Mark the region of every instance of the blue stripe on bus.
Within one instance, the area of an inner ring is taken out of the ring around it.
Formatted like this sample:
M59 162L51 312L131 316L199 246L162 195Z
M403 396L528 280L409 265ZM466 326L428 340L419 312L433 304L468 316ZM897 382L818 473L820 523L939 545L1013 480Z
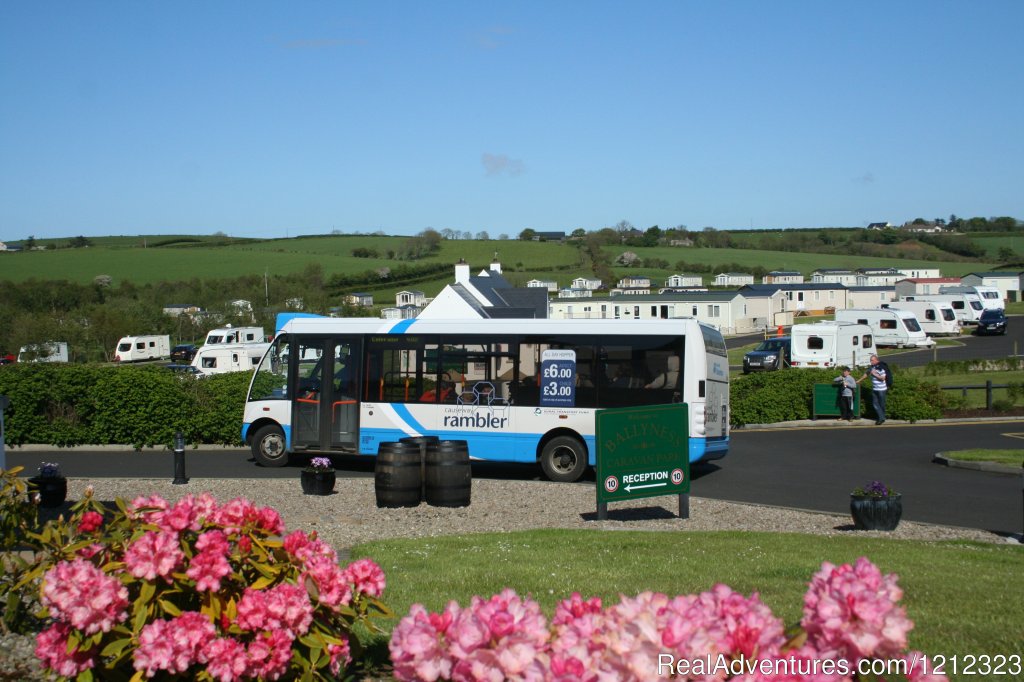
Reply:
M403 320L395 324L389 331L389 333L405 333L411 325L416 322L416 318L410 318L412 319Z
M427 429L422 425L418 421L411 413L405 404L397 403L392 403L391 406L395 411L397 416L410 428L420 434L426 433Z

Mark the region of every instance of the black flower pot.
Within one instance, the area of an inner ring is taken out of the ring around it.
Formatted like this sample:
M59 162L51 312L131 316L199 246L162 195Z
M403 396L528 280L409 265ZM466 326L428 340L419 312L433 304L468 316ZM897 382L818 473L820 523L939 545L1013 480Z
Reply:
M67 479L63 477L44 477L37 476L29 478L29 482L32 486L29 491L30 497L38 492L40 499L40 507L53 508L61 506L65 502L67 495Z
M327 495L333 492L336 480L336 474L333 469L324 471L311 471L303 470L301 473L301 483L304 494L311 495Z
M875 530L892 531L898 526L902 513L901 493L887 497L851 496L850 507L855 528L859 530Z

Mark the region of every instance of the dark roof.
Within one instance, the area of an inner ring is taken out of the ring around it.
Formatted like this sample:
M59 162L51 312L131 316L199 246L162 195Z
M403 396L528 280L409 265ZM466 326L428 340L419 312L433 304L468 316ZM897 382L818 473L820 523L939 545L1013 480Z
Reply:
M673 293L637 295L613 295L608 297L609 302L619 303L667 301L676 301L683 297L688 301L729 301L740 295L740 291L734 290L726 291L693 291ZM601 298L593 298L591 302L601 302Z
M1003 277L1017 277L1021 275L1022 271L991 271L987 272L972 272L967 274L982 277L990 276Z
M766 274L771 275L800 275L803 273L796 271L774 270Z
M767 284L760 284L746 285L740 288L740 294L749 291L769 294L778 291L834 290L841 289L848 289L845 285L834 283L771 283Z
M896 288L892 285L877 285L875 286L855 286L845 287L852 292L878 292L885 291L894 292Z
M548 317L548 293L546 288L535 287L515 288L499 273L491 270L484 275L470 277L469 283L487 300L490 305L484 305L461 284L451 284L452 289L476 311L482 318L496 318L535 319Z

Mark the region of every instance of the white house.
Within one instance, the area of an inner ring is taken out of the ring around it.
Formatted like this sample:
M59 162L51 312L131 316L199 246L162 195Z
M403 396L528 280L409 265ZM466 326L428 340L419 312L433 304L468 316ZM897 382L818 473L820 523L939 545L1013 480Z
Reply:
M716 292L683 292L660 295L636 295L624 296L610 295L607 299L601 298L583 301L553 300L550 304L550 317L557 319L617 319L621 320L660 319L683 317L692 317L717 327L726 333L755 331L754 321L747 310L744 297L737 291L720 291Z
M678 288L703 287L703 279L701 275L691 274L675 274L666 279L665 286L668 288Z
M548 314L548 292L546 288L534 287L515 288L502 276L500 263L492 262L489 269L482 270L476 277L471 275L469 265L461 259L455 266L455 282L446 286L420 313L418 317L428 319L533 318L546 318Z
M241 316L247 316L255 322L255 319L251 302L243 299L238 299L228 303L229 308L233 314Z
M417 317L421 309L420 307L413 305L407 305L398 307L388 307L381 310L381 317L384 319L411 319Z
M1011 271L990 271L992 272L971 273L962 277L962 284L970 286L991 286L999 289L1005 302L1021 300L1020 293L1023 288L1021 284L1021 272Z
M907 278L938 278L942 276L941 272L939 268L907 267L901 266L900 270L904 273Z
M862 268L857 270L856 282L855 286L880 286L893 285L898 281L908 276L899 269L891 268Z
M203 312L203 310L200 306L192 304L170 304L163 307L163 313L170 316L175 317L182 315L186 315L190 316L197 315Z
M781 312L790 313L797 315L817 315L826 314L837 309L844 309L850 307L848 301L848 289L844 285L828 283L812 283L782 284L769 284L749 285L741 288L739 292L746 296L751 292L778 290L782 292L784 299Z
M572 280L571 285L571 289L577 289L598 290L604 285L601 279L579 277Z
M560 289L558 293L558 298L570 298L572 299L593 298L593 290L589 289L573 288Z
M813 271L811 279L811 283L836 284L841 284L845 286L857 286L857 273L848 269L832 269L824 268Z
M848 288L848 307L853 308L878 308L882 305L891 303L897 300L895 286L893 285L883 285L881 286L860 286Z
M347 304L363 307L369 307L373 306L373 297L371 293L355 292L354 293L346 295L345 300Z
M557 281L549 280L542 280L534 279L528 281L525 285L529 288L543 288L550 292L554 292L558 291L558 286Z
M423 291L413 290L403 290L396 293L396 307L401 307L410 305L420 307L426 305L427 300Z
M936 278L908 278L895 282L895 292L898 298L908 296L931 295L940 293L940 288L944 286L955 286L961 284L960 278L950 277L940 277Z
M651 288L651 281L649 277L643 276L626 276L619 280L616 288L623 289L634 289Z
M762 283L767 284L789 284L804 283L805 279L803 274L798 271L773 271L766 274L762 279Z
M300 311L304 309L304 302L303 298L299 297L294 297L286 299L285 304L286 308L290 310Z
M715 276L713 283L716 286L740 286L749 285L754 283L754 278L752 274L742 273L728 272L726 273L720 273Z

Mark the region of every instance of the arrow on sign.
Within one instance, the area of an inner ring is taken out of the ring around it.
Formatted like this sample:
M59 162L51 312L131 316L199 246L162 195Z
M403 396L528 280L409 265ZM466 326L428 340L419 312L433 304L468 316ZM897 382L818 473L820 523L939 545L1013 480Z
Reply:
M661 483L657 483L641 485L633 485L631 484L626 486L625 489L628 493L634 490L646 489L644 488L662 487L668 484L663 482Z

